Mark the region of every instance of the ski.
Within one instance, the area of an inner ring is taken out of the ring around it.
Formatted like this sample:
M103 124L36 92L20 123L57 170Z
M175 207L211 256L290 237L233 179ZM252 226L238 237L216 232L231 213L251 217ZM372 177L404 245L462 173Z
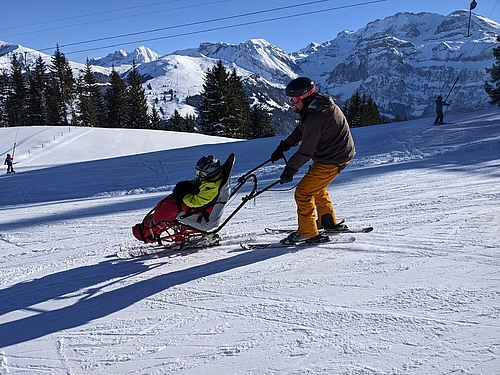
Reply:
M348 228L345 230L338 231L332 230L333 231L325 230L325 234L331 235L335 235L345 233L368 233L372 232L374 228L370 226L368 227L356 228L350 229L352 228Z
M241 248L245 250L263 249L272 248L292 248L307 247L311 247L324 244L343 244L350 243L354 242L356 238L352 236L348 237L340 236L325 236L325 242L314 243L302 242L294 244L287 244L280 241L276 242L252 242L240 243Z
M183 244L179 243L173 243L160 246L148 245L140 247L132 248L123 247L115 253L117 258L125 260L144 257L161 257L170 254L179 253L179 254L192 252L200 249L216 246L220 243L218 236L216 240L210 239L204 239Z
M164 255L173 253L181 250L180 246L176 245L170 245L172 246L154 247L138 247L134 248L122 247L116 253L116 257L120 259L125 260L151 256L152 257L159 257Z
M372 232L374 228L370 226L371 227L367 227L351 229L349 228L344 230L338 231L333 231L335 230L330 231L322 229L320 232L327 235L335 235L345 233L367 233ZM269 234L285 234L294 232L297 229L293 229L271 228L265 228L265 232Z

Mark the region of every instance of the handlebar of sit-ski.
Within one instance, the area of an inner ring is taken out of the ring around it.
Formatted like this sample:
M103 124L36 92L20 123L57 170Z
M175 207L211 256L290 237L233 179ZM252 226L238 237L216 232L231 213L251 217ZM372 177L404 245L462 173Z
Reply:
M272 161L270 157L269 159L268 159L252 169L243 175L238 178L238 182L241 183L245 181L248 176L268 163ZM283 161L284 159L285 164L287 164L287 160L285 156L283 156Z
M250 194L243 198L241 203L236 208L225 220L217 229L211 232L213 234L219 232L244 205L250 200L270 189L279 183L281 183L279 179L266 187L261 190L257 190L256 185L253 190ZM237 192L245 183L249 177L251 177L253 172L260 168L271 161L271 159L269 159L264 162L250 171L246 173L238 179L238 186L231 192L230 198L234 196ZM287 161L284 156L285 164ZM253 177L257 178L254 174Z
M265 161L248 172L239 178L238 181L240 183L244 183L246 180L252 173L260 168L266 164L272 161L271 158L270 158ZM247 197L247 198L251 199L256 197L257 196L273 187L279 183L280 183L280 180L277 180L261 190L256 190L254 193ZM287 160L285 156L283 156L286 165L287 161Z
M261 190L257 190L249 199L252 199L261 194L270 189L276 185L280 183L280 180L277 180Z
M270 157L269 159L265 161L251 170L246 173L240 177L239 176L238 182L244 182L247 177L255 171L262 167L263 166L271 161Z

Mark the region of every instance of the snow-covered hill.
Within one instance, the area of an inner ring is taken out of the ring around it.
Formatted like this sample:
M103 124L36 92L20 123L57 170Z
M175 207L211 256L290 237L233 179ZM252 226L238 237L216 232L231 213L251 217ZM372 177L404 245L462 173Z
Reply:
M352 130L358 153L351 164L329 188L339 217L345 217L351 227L374 225L373 233L357 235L355 243L344 245L325 244L312 248L241 251L238 242L250 239L278 240L262 231L265 226L295 227L296 220L292 183L264 193L244 207L221 231L224 241L219 247L134 261L120 261L113 256L123 246L145 246L132 238L131 229L181 179L192 177L195 161L209 152L223 159L234 151L236 158L233 180L267 159L282 137L221 143L221 139L185 140L186 147L178 148L180 138L156 140L159 132L121 129L110 139L109 129L21 128L0 128L0 157L4 157L17 139L15 175L0 175L0 374L6 374L246 374L442 374L497 375L500 367L500 193L500 115L497 109L447 117L450 124L435 127L426 119ZM284 165L267 164L256 172L261 189L277 179ZM232 212L248 189L227 204L225 214ZM87 150L106 150L98 160L86 155ZM306 171L305 165L293 183Z

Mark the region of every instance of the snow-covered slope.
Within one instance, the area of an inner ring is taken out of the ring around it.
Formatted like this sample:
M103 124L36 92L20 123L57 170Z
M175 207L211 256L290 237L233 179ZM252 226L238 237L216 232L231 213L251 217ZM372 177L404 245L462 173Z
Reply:
M33 126L35 127L0 128L0 136L2 143L1 155L6 155L8 149L16 145L15 155L16 161L22 164L24 168L37 168L62 164L60 149L71 149L71 153L64 155L64 164L98 160L144 153L144 149L150 152L161 151L166 149L170 150L200 145L233 142L238 140L200 134L165 131L156 131L137 129L103 129L90 127L58 126Z
M426 119L352 130L358 151L354 160L329 188L339 217L345 217L351 227L374 225L374 233L358 235L355 242L344 246L327 244L298 250L278 249L241 252L238 242L249 239L279 239L262 233L265 226L295 227L296 217L292 183L265 193L246 205L221 231L224 241L220 247L135 261L118 261L113 254L123 246L144 246L131 236L131 228L181 179L192 177L194 164L200 156L211 153L223 159L232 152L237 154L233 181L266 159L282 138L220 143L206 138L203 145L171 149L175 145L166 140L163 150L148 147L157 135L123 129L114 142L109 141L102 159L86 161L76 156L109 136L104 129L96 129L70 143L57 138L36 152L51 162L45 167L28 157L33 146L46 141L49 131L40 133L40 128L19 128L15 175L0 175L0 374L303 374L442 374L497 375L500 364L499 342L500 332L500 192L500 115L497 109L449 117L450 124L435 127ZM284 165L267 164L256 172L261 188L277 179ZM0 129L0 155L10 152L18 129ZM237 206L248 189L227 204L226 215ZM63 138L83 135L86 129L77 129ZM304 166L294 182L305 172Z

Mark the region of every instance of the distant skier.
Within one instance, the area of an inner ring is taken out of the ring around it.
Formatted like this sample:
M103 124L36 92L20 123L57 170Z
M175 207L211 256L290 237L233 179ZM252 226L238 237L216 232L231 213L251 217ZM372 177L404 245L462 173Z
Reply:
M7 174L14 173L15 173L14 169L13 168L13 159L11 155L9 154L7 154L4 164L5 165L7 165Z
M444 122L443 106L450 106L450 104L443 101L443 100L442 96L437 96L435 103L436 108L436 112L437 116L435 120L434 125L439 124L443 124Z

